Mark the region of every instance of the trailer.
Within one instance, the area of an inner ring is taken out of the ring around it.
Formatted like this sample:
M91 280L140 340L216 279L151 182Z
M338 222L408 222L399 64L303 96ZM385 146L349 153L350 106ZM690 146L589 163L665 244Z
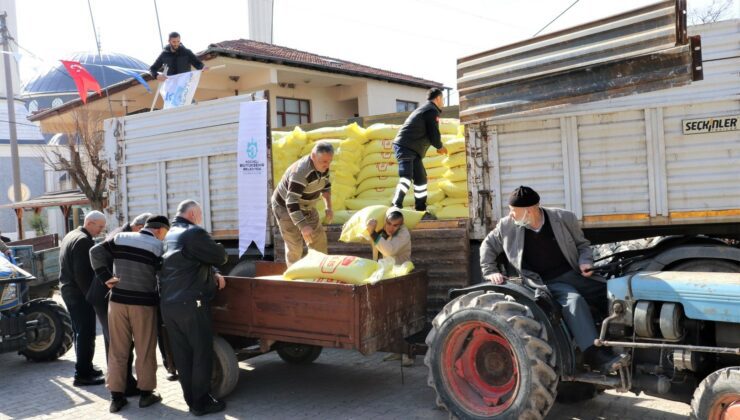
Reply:
M274 350L286 363L305 364L317 360L323 347L356 350L365 356L380 351L401 353L408 351L405 339L423 330L426 323L427 278L424 270L416 270L406 275L365 285L282 280L282 274L286 268L284 263L262 262L256 264L256 275L252 277L226 277L226 288L220 291L212 303L213 330L219 334L214 343L216 361L211 389L218 397L228 394L236 385L239 375L238 362Z

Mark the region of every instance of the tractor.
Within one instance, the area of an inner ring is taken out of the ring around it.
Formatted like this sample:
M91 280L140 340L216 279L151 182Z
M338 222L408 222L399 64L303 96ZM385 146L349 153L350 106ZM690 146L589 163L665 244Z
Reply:
M641 266L628 258L617 258L596 270L607 280L608 311L599 317L597 308L592 308L600 335L593 344L628 354L630 360L616 371L604 374L593 371L582 364L581 356L560 314L560 306L546 295L537 294L518 279L501 285L483 284L450 291L450 301L434 319L426 341L425 363L429 369L428 383L436 392L438 405L459 419L543 419L556 400L573 403L594 397L605 390L640 393L690 403L694 417L703 420L740 419L740 273L673 271L630 271L629 267Z
M0 255L0 353L11 352L17 352L32 361L49 361L56 360L67 352L72 347L72 328L70 316L65 308L52 299L44 298L29 300L29 284L35 277L15 264L12 257L8 258L4 255Z

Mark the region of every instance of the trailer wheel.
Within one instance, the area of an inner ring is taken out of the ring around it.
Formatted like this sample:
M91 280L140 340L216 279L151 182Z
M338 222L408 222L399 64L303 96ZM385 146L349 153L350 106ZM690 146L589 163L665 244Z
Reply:
M734 419L740 418L740 367L728 367L716 371L709 375L700 383L693 396L691 406L694 417L701 420L711 420Z
M51 299L38 299L25 303L21 309L28 319L38 321L37 327L38 335L34 341L30 341L24 349L19 352L29 360L39 362L56 360L67 352L72 346L72 326L70 316L66 309Z
M292 343L277 343L276 350L280 358L287 363L296 364L310 364L318 358L322 351L322 347L318 346Z
M504 419L542 419L553 405L557 392L558 376L554 369L556 358L552 347L549 343L545 327L535 319L530 309L501 293L478 291L461 296L446 305L442 312L434 318L432 329L426 339L428 347L425 362L429 369L428 383L437 393L437 405L449 411L452 417L470 419L487 419L493 417Z
M211 392L214 397L221 398L231 393L236 386L239 378L239 370L238 361L234 350L228 342L223 338L219 336L214 336L214 356L211 380Z

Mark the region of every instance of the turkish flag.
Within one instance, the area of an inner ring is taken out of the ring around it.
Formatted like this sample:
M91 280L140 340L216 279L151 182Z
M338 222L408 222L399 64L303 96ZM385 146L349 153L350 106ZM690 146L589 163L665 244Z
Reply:
M60 60L71 76L77 87L81 99L83 103L86 103L87 97L87 92L90 90L96 91L99 95L101 93L101 89L95 78L78 62Z

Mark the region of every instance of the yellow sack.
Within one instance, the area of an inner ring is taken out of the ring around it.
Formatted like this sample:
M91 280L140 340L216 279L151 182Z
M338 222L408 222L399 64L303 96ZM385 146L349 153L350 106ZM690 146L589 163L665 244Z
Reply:
M440 203L436 203L441 207L445 207L460 204L468 204L468 198L466 197L458 197L456 198L448 197L438 202Z
M362 159L360 166L362 168L366 166L378 163L397 163L394 153L390 152L383 152L381 153L374 153L366 154Z
M359 153L361 154L363 150L363 145L359 138L355 137L353 138L348 138L341 141L339 145L339 149L351 152Z
M288 142L290 144L294 144L303 147L308 140L306 133L299 127L297 125L291 133L292 134Z
M458 119L448 118L443 118L439 120L439 124L440 132L444 134L456 135L458 131L458 127L460 126Z
M383 198L392 197L395 192L395 187L384 187L378 188L369 189L357 194L355 198L362 199L368 199L380 197Z
M372 125L365 130L365 134L368 140L389 139L394 139L401 125L394 125L388 124L378 123Z
M444 143L444 144L448 151L448 154L451 155L465 150L465 139L460 137L456 137Z
M467 183L466 181L454 182L447 180L443 180L438 184L448 197L457 198L468 197Z
M360 169L358 165L352 162L341 160L343 161L337 160L332 160L330 167L330 172L339 172L348 174L353 176L359 173Z
M391 271L389 276L383 278L391 278L398 277L406 275L410 273L415 269L414 265L411 261L407 261L400 265L394 265Z
M453 168L447 169L443 176L446 179L453 182L461 181L465 181L467 178L467 166L458 166Z
M456 135L446 134L442 134L441 136L441 140L443 144L445 144L457 138L457 136Z
M383 197L377 196L376 197L364 198L354 198L345 200L345 204L348 209L353 210L361 210L368 207L379 205L385 205L387 208L387 204L391 201L392 196Z
M435 179L442 178L447 170L449 170L447 168L443 166L438 166L440 167L426 168L427 176L430 179Z
M423 160L424 165L427 170L433 168L438 167L442 167L444 159L448 156L436 154L436 148L432 156L427 153L427 156ZM432 149L434 148L429 148Z
M446 206L442 208L436 212L435 216L440 219L444 219L469 218L469 208L467 204L457 204L450 206Z
M344 185L353 187L357 184L355 177L347 173L339 172L334 172L330 171L330 181L333 187L335 184L339 185Z
M356 123L354 123L340 127L325 127L312 130L306 133L307 139L310 141L315 141L321 139L327 139L348 138L355 137L360 138L361 142L364 142L365 134L365 130Z
M460 125L458 128L457 135L459 137L465 137L465 129L464 131L465 126L464 125Z
M452 154L448 156L444 157L442 162L445 167L450 168L466 165L466 153L462 152L457 152L459 153Z
M356 199L363 200L382 200L381 203L384 204L389 203L395 193L395 188L377 188L364 191L357 195ZM432 191L428 191L427 204L433 204L443 200L445 196L444 192L439 189ZM404 207L413 206L414 202L413 192L410 194L406 194L404 201Z
M378 162L380 163L371 164L363 167L357 176L357 182L360 183L366 179L373 177L384 176L398 176L398 167L396 162L389 163L383 162Z
M350 185L340 184L332 184L331 188L332 196L332 200L336 197L351 198L355 193L355 188L356 188L354 184Z
M365 145L364 152L365 155L372 153L389 152L393 152L393 139L381 139L379 140L371 140Z
M282 139L285 137L286 137L291 134L291 132L273 131L271 133L271 138L273 142L273 143L277 140Z
M371 218L379 221L378 226L382 229L383 225L380 224L380 221L384 220L388 205L373 205L364 208L358 211L344 224L339 240L343 242L360 242L367 241L367 223Z
M360 284L371 276L379 267L378 263L369 259L366 259L353 256L327 255L315 250L309 249L308 254L303 258L289 267L283 275L287 279L316 278L325 278L343 281L354 284Z
M360 151L338 150L340 151L335 152L334 156L333 161L335 160L339 162L347 162L351 163L356 164L361 161L362 155Z
M357 186L356 190L356 194L359 194L366 190L378 188L391 188L396 186L398 182L399 178L398 176L393 176L391 177L377 177L369 178L363 181Z
M342 225L348 221L354 213L354 211L348 210L335 210L331 224L336 225Z

